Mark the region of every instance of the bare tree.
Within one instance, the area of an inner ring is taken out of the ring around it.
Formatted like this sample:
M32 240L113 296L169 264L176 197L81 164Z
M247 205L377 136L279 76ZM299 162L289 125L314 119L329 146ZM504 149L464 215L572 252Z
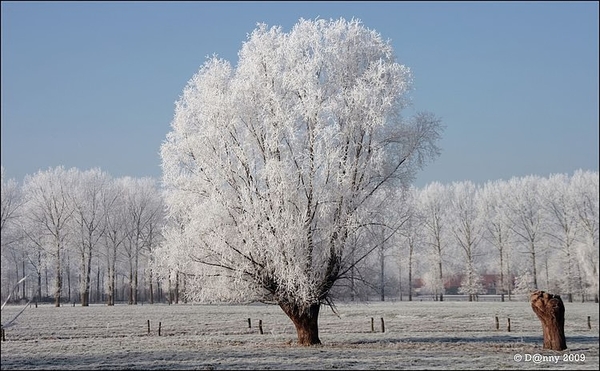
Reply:
M76 169L65 170L62 166L41 171L32 176L26 176L24 180L23 191L28 201L28 210L26 216L34 224L38 225L43 233L44 241L44 250L52 257L54 265L55 284L54 291L55 306L59 308L61 301L63 272L62 267L63 254L66 250L65 242L69 232L68 226L74 210L69 194L73 189L73 185Z
M413 186L406 189L398 189L396 197L392 198L398 202L389 205L392 209L390 212L392 219L400 222L398 231L391 242L395 248L394 252L398 268L398 290L401 301L406 287L403 284L403 268L404 264L408 268L406 272L408 285L408 295L409 301L412 301L413 293L413 277L416 255L416 251L422 247L424 243L423 236L423 221L422 216L418 207L418 197L419 191Z
M499 274L500 276L498 286L500 287L501 301L505 301L505 294L508 293L510 301L511 290L510 277L510 261L509 256L513 237L513 233L509 226L509 221L506 215L506 209L505 202L508 198L508 193L507 183L503 181L490 181L483 186L482 193L482 202L480 205L485 216L484 223L485 232L484 237L496 250L498 254Z
M510 210L507 214L510 221L510 227L520 241L525 247L525 254L529 255L531 272L533 280L533 289L538 290L538 276L537 263L536 259L540 253L541 247L539 243L542 237L543 229L543 218L542 207L540 201L539 189L541 178L537 176L528 176L521 178L511 178L508 183L511 190L509 194L509 199L507 204Z
M480 212L480 206L481 198L480 191L476 185L469 181L451 183L449 191L451 203L450 210L449 226L455 241L463 254L465 273L459 288L459 293L463 293L468 295L469 301L473 301L479 294L484 293L481 277L476 266L476 259L482 256L482 248L480 244L483 237L483 229L482 216Z
M386 293L386 287L390 281L389 274L389 266L385 263L392 254L391 252L395 246L397 233L407 221L409 217L405 203L407 202L404 188L400 188L378 195L378 206L375 207L367 219L371 221L365 228L365 238L362 242L363 247L368 251L374 251L375 255L372 260L373 266L372 272L376 274L377 278L364 281L377 292L381 301L385 301Z
M0 227L2 263L2 276L3 280L9 287L13 286L10 281L15 282L20 281L22 284L22 297L25 297L25 279L25 265L26 259L21 247L23 237L19 227L21 213L24 202L18 183L13 179L6 180L3 165L1 168L1 204ZM12 267L14 267L14 277L12 277ZM10 265L7 262L12 261ZM21 275L18 274L21 270Z
M576 268L577 262L577 258L574 252L574 245L576 241L577 225L578 219L576 213L576 202L570 186L570 177L566 174L553 174L543 182L543 186L541 190L542 202L544 209L548 216L549 228L545 229L552 247L560 252L560 265L564 272L560 278L562 285L562 292L566 293L568 302L573 302L573 295L577 290L577 283L579 280L577 276L578 271Z
M121 179L124 189L125 215L125 225L122 227L126 228L123 250L126 256L129 268L128 279L129 277L129 304L137 305L138 299L139 275L139 262L144 243L147 238L147 232L150 224L153 224L162 211L162 204L160 201L160 194L156 185L156 181L151 178L136 178L126 177Z
M259 300L278 304L295 325L300 345L318 344L318 314L322 304L330 303L330 292L335 283L368 255L370 251L355 251L355 259L348 259L352 237L369 224L376 197L389 187L408 185L419 168L438 153L436 145L441 130L440 121L431 114L421 113L410 119L401 118L411 80L408 68L396 62L390 45L377 33L364 27L360 21L334 20L299 21L288 34L279 28L260 25L249 36L239 54L239 61L235 69L226 61L211 57L189 82L176 106L172 128L161 148L163 175L170 217L182 217L184 228L170 230L157 259L174 254L196 264L189 264L187 293L197 300ZM184 249L184 253L173 253L174 248Z
M1 207L0 224L1 242L2 246L11 242L15 239L15 236L11 236L8 229L11 227L16 230L16 224L14 223L19 217L19 210L24 202L18 183L13 179L5 180L5 174L4 167L0 166L1 176Z
M430 253L432 260L432 274L429 278L433 281L429 284L437 299L438 295L442 302L445 289L444 284L443 263L445 259L446 240L445 238L447 231L449 199L448 187L438 182L432 182L423 188L419 194L419 204L423 217L423 225L426 244L429 248Z
M579 263L577 268L581 267L581 275L585 277L587 291L593 296L595 302L599 302L599 229L600 219L599 215L600 211L599 192L599 173L597 172L578 170L574 174L571 180L571 186L575 198L576 212L579 220L578 225L580 229L579 240L575 246Z
M50 255L47 250L46 245L47 237L45 233L45 227L39 223L34 219L26 217L19 218L19 226L20 232L23 236L23 243L22 248L26 256L27 262L33 269L36 277L35 292L36 302L41 301L43 297L42 292L42 282L43 274L47 272L47 267L50 262ZM24 206L24 215L28 215L28 208L32 205L27 202Z
M81 306L89 306L90 296L90 289L92 262L93 255L97 253L106 227L103 207L102 203L104 199L107 188L111 181L110 175L96 168L78 174L72 194L74 207L75 211L72 220L74 224L73 234L76 241L74 244L77 248L80 262L80 285L79 289Z
M153 192L150 200L149 211L147 222L143 231L142 244L143 251L147 253L148 264L147 269L148 276L147 280L149 287L149 300L151 304L154 303L154 292L153 281L154 277L153 266L154 266L153 261L154 258L153 253L156 247L160 245L163 241L162 231L165 221L164 211L165 213L164 201L161 194L158 193L158 188L154 187L157 192ZM179 287L178 287L177 297L179 297ZM182 276L182 280L186 279Z
M103 195L102 204L105 228L103 236L104 242L104 250L103 254L106 262L107 275L105 288L107 296L106 303L110 306L114 306L116 297L117 277L117 266L118 258L121 252L126 235L126 206L124 197L125 187L120 180L114 179L108 186L106 191Z

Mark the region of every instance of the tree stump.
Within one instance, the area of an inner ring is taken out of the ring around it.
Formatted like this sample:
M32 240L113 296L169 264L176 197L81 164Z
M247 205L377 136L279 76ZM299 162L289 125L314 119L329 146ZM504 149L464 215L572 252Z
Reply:
M545 349L561 351L567 349L566 341L564 333L564 316L565 310L563 302L559 295L552 294L538 290L531 293L530 298L531 305L533 310L541 322L543 331L543 348Z

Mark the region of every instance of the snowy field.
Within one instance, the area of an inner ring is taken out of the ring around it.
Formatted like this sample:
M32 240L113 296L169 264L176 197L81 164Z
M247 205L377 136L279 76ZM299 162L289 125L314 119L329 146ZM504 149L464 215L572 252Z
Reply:
M565 331L568 349L562 352L544 351L541 325L527 301L504 302L404 301L338 304L339 318L327 307L322 308L319 323L322 346L302 347L295 345L296 333L292 323L277 306L255 305L118 305L111 307L96 304L89 307L65 305L57 309L50 305L30 306L22 313L16 324L6 330L6 341L1 342L1 369L55 370L124 369L150 370L167 369L491 369L599 369L599 354L598 303L565 303L566 315ZM22 306L6 306L1 312L3 324L21 310ZM263 334L259 334L258 321L262 320ZM381 332L381 318L384 318L385 332ZM507 318L510 318L511 331L507 332ZM588 328L587 316L591 316L591 329ZM495 322L496 316L500 319L498 331ZM374 333L370 330L374 318ZM248 317L253 327L248 328Z

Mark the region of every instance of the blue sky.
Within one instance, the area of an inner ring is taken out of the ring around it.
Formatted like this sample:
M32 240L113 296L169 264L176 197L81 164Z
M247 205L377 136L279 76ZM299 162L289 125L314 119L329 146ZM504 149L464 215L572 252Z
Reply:
M85 170L97 166L114 176L161 177L159 147L169 131L175 103L187 82L209 56L215 54L236 64L239 49L258 22L282 26L287 32L301 18L357 18L391 42L399 62L411 68L414 76L413 106L408 112L426 109L441 117L446 128L441 141L442 155L420 172L414 185L421 187L434 180L444 183L466 180L478 182L535 174L570 173L578 169L599 170L599 77L598 2L21 2L1 1L1 161L8 177L21 181L24 175L60 165Z

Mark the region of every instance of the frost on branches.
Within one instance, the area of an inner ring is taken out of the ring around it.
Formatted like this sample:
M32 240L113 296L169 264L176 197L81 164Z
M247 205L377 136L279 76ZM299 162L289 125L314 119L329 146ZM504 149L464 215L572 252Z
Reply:
M411 76L408 68L396 62L390 44L356 20L301 20L288 32L261 24L249 35L240 52L237 67L216 57L209 58L188 83L176 105L172 128L161 148L163 176L170 221L166 231L164 248L156 253L163 267L187 275L187 293L192 300L238 302L256 300L277 303L295 324L300 345L319 344L317 318L321 304L329 303L331 286L344 277L356 260L349 260L347 240L371 223L369 215L387 188L408 185L422 166L440 153L436 144L441 132L440 120L428 113L419 113L409 119L402 118L401 112L408 104Z

